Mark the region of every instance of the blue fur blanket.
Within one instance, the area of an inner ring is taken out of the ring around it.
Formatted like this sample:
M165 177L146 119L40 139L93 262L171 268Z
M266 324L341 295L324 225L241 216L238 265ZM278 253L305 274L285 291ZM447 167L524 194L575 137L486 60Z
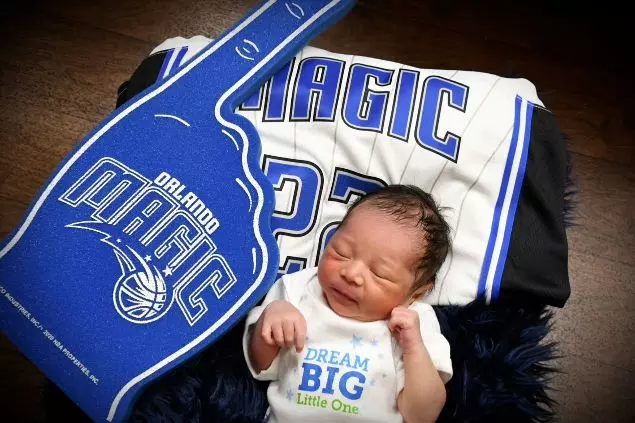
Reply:
M466 306L435 307L444 334L450 343L453 355L454 375L448 386L447 402L438 422L517 422L546 422L552 419L554 412L554 401L549 395L548 381L558 371L553 361L557 357L556 344L543 342L549 330L552 314L543 307L524 307L512 304L487 306L476 301ZM194 422L253 423L260 422L267 408L266 391L267 384L255 381L247 369L241 348L242 327L240 323L215 345L154 383L139 398L130 420L134 422ZM62 393L50 383L44 396L47 414L63 421L82 421L88 418Z
M454 376L448 386L448 401L438 422L538 422L550 420L553 414L553 400L548 396L546 382L556 370L551 363L556 356L555 344L541 342L548 333L551 314L542 308L526 308L515 305L488 306L475 302L465 307L437 307L436 310L444 333L453 348ZM133 421L220 422L260 422L267 407L265 384L254 381L245 365L241 347L242 329L238 327L230 333L216 346L150 388L140 399L134 412Z

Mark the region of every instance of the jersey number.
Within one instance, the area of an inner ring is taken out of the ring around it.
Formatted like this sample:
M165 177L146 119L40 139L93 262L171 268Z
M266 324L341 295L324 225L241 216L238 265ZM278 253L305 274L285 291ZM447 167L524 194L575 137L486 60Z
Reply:
M322 201L324 177L321 169L312 162L265 155L263 162L263 171L273 185L276 191L291 190L290 203L283 211L278 204L272 216L271 224L273 233L277 240L280 236L301 237L311 232L316 223ZM349 205L356 196L361 196L386 185L383 180L342 168L336 167L333 175L332 182L328 195L328 200ZM278 278L287 273L293 273L306 268L310 257L285 256L279 269ZM320 233L318 250L313 260L316 265L325 247L341 221L333 221L326 224Z

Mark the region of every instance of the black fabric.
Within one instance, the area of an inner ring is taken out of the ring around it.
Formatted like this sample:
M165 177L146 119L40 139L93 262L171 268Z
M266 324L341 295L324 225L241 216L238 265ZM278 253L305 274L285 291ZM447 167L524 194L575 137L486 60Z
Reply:
M155 83L167 53L167 51L160 51L144 59L142 62L133 73L128 81L123 82L118 89L116 107L119 107L136 95Z
M533 113L531 128L531 137L525 174L521 189L507 256L502 278L499 299L502 301L514 299L563 307L570 295L570 289L568 271L568 246L565 228L565 186L567 179L567 160L566 139L561 133L555 118L549 111L536 107Z
M509 301L487 304L482 300L476 300L464 306L434 306L443 335L447 338L452 352L453 376L446 386L447 396L446 402L437 423L532 423L553 421L558 410L549 382L560 371L558 363L558 343L546 340L553 322L553 313L544 306Z

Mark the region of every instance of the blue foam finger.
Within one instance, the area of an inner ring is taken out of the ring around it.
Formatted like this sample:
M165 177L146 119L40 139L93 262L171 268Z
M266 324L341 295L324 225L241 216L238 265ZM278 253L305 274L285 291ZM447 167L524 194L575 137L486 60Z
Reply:
M179 72L136 96L129 106L111 115L82 140L50 177L13 233L0 246L0 327L23 352L94 420L122 421L126 417L136 396L144 385L210 344L245 315L264 295L275 279L279 253L270 226L274 197L272 186L260 169L260 145L256 130L247 120L233 113L237 106L303 46L352 7L354 0L273 0L261 4L186 63Z

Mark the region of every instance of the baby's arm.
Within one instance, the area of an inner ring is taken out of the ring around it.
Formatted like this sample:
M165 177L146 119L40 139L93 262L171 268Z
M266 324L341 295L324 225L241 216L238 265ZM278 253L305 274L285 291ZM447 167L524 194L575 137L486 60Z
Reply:
M435 422L444 406L446 398L445 386L425 346L421 337L419 318L417 313L404 307L398 307L393 310L389 324L391 331L399 343L403 353L404 379L404 388L399 394L397 400L398 409L407 423L424 422Z
M408 423L421 422L435 422L444 406L445 405L446 395L445 387L438 372L434 366L424 345L421 343L421 350L403 354L405 383L404 388L398 396L398 407L404 419Z
M303 348L306 334L306 320L300 311L290 303L284 300L276 300L268 305L256 322L249 345L249 355L252 366L256 372L260 372L270 367L281 348L288 348L294 345L299 353Z

